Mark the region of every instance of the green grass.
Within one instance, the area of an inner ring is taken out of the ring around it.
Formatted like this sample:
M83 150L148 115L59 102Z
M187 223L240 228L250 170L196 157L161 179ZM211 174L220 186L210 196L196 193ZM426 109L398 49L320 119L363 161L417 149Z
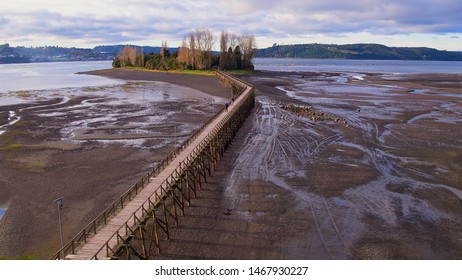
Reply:
M45 164L43 162L33 161L27 163L27 167L31 169L41 169L45 167Z
M14 144L10 144L4 147L0 147L0 151L3 151L7 153L12 153L20 150L25 147L24 146L24 145L16 143L12 143Z
M95 92L107 90L112 88L115 86L88 86L90 87L86 87L82 88L82 91L89 92Z
M16 152L24 148L25 146L21 144L17 143L16 139L15 141L16 136L20 135L23 133L21 131L15 130L7 130L4 134L0 135L0 152L4 152L8 154ZM19 126L24 125L24 121L20 120L13 126Z
M183 74L196 75L210 76L214 76L215 75L214 71L208 70L178 70L180 71L175 71L175 72Z
M164 73L181 74L198 75L209 76L213 76L215 75L213 70L164 70L166 71L160 70L153 70L140 67L128 66L130 67L123 67L118 69L130 69L140 71L155 72Z
M12 257L14 258L9 258L1 256L0 257L0 261L3 260L36 260L40 259L37 254L38 253L28 253L30 254L20 256Z
M26 90L23 90L15 92L15 95L18 97L23 98L27 98L31 97L32 94L28 91Z
M49 246L47 246L38 250L34 249L34 250L27 251L22 255L11 257L0 256L0 261L5 260L47 260L52 256L55 254L57 249Z
M247 75L252 73L252 71L250 70L227 70L223 71L231 74L240 75Z
M173 74L177 73L182 74L197 75L210 76L214 76L215 74L214 70L164 70L166 71L160 70L154 70L143 68L144 67L126 66L128 67L123 67L118 69L129 69L141 71L155 72L164 73L173 73ZM250 70L244 70L240 69L242 70L226 70L224 71L235 75L247 75L252 73L252 71Z

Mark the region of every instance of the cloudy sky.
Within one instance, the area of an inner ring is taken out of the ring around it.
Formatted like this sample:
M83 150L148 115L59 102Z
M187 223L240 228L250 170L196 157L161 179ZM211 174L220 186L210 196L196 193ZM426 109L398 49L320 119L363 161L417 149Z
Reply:
M462 0L277 0L249 0L245 1L223 0L200 1L194 0L71 0L1 0L0 9L0 44L9 43L13 46L39 46L50 45L86 47L107 44L128 44L161 45L162 40L167 40L170 47L179 46L182 36L197 28L207 28L218 35L220 31L225 30L239 34L253 34L256 38L257 46L261 48L270 46L275 43L282 44L307 43L379 43L391 46L423 46L446 50L455 50L462 51Z

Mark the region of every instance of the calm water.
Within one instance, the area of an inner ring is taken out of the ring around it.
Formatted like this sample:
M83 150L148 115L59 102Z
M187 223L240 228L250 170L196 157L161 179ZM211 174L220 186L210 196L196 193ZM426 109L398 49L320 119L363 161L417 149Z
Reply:
M0 94L13 91L54 89L76 87L99 86L121 84L121 81L96 76L86 75L77 75L74 73L85 71L112 68L111 61L90 62L61 62L18 64L0 64ZM462 62L418 61L371 60L336 60L314 59L284 59L256 58L254 62L256 69L261 70L284 71L327 71L360 73L364 72L377 73L457 73L462 74Z
M75 75L76 72L86 71L112 68L111 61L99 61L95 62L60 62L40 63L18 64L0 64L0 94L11 91L34 90L38 90L64 88L78 87L111 85L116 84L121 82L102 77L87 75Z
M257 58L254 60L255 68L259 70L282 71L329 71L333 72L378 73L406 74L409 73L441 73L462 74L462 62L430 61L375 60L338 60L316 59L308 59L282 58L278 59L268 58Z

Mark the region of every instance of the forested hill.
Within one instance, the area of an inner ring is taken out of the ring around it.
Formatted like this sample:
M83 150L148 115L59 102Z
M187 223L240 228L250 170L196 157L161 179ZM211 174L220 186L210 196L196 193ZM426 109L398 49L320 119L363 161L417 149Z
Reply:
M0 64L7 63L47 62L52 61L81 61L104 60L112 60L121 52L125 45L112 45L98 46L91 49L89 48L62 47L56 46L32 47L25 47L21 46L17 47L12 47L8 44L0 45ZM159 53L162 47L140 46L135 46L139 52L142 48L145 53ZM170 52L175 52L179 48L169 48Z
M278 57L282 58L286 57L295 58L308 58L331 59L367 59L390 60L428 60L451 61L462 61L462 52L450 51L441 51L436 49L423 47L389 47L378 44L348 44L344 45L324 44L309 44L287 45L278 45L276 44L271 47L257 50L257 57Z
M345 45L323 44L276 45L275 43L272 47L256 50L256 57L276 57L307 58L334 59L376 59L399 60L429 60L452 61L462 61L462 52L450 51L442 51L430 48L392 47L376 44L349 44ZM10 47L8 43L0 46L0 64L5 63L41 62L48 61L77 61L100 60L112 60L121 52L125 45L114 45L98 46L92 49L80 48L46 47ZM145 47L135 46L139 50L143 49L146 54L160 52L161 47L143 46ZM176 52L179 48L169 48L169 52ZM218 56L218 51L212 53Z

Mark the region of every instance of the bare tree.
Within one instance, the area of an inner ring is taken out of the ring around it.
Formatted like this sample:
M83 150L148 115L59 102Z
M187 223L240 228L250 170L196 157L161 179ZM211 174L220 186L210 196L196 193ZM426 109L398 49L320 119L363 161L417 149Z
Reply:
M188 47L187 46L187 42L186 44L187 39L186 35L185 35L182 41L181 45L178 50L178 54L177 58L178 62L187 65L190 63L190 51Z
M220 68L225 69L229 69L229 56L227 51L228 49L229 33L225 31L222 31L220 37Z
M131 65L136 66L137 50L135 47L128 47L129 51L128 54Z
M166 55L168 51L167 41L162 41L162 46L160 52L161 59L164 60Z
M203 34L198 28L195 32L195 67L196 69L201 70L205 69L203 54Z
M210 69L214 63L213 60L212 50L215 38L212 32L206 29L197 29L189 33L189 42L187 36L184 37L178 52L178 62L188 65L188 67L199 70L204 69ZM254 54L255 40L253 35L238 36L232 32L231 34L226 31L222 31L220 37L220 57L219 59L220 67L224 69L240 69L245 68L247 69L252 67L252 59Z
M220 48L221 52L220 57L220 67L226 69L239 69L243 68L243 61L244 61L241 44L245 43L243 38L233 33L229 34L228 32L222 32L220 39Z
M239 44L240 39L239 35L238 37L235 33L232 33L229 39L229 47L234 50L237 45Z
M135 47L131 47L128 45L126 45L122 50L121 54L119 54L119 56L124 65L128 65L135 66L136 64L137 55L137 51Z
M255 39L253 35L245 35L240 37L240 41L239 43L242 55L242 63L243 63L242 67L245 69L249 68L253 65L252 63L252 59L254 54L254 50L256 47Z
M197 37L200 38L199 45L201 50L202 56L202 63L203 69L210 69L212 65L212 49L214 42L214 37L212 32L206 29L201 29L196 32L201 34L201 35Z
M233 48L230 46L228 49L227 55L228 61L227 69L231 70L236 68L237 67L236 62L234 58L234 55Z
M190 64L193 69L199 69L197 70L207 69L211 68L212 62L212 49L214 41L213 33L206 29L196 29L196 32L191 32L189 36Z
M190 61L189 62L189 66L190 64L193 69L196 69L196 43L195 34L194 32L190 32L189 37L189 52L190 50L189 57Z

